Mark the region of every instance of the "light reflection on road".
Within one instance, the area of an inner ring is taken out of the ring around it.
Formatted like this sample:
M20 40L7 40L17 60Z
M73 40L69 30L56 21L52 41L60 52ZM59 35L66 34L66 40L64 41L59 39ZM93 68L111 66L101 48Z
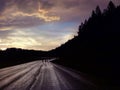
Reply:
M2 69L0 69L0 90L97 90L95 86L90 82L85 79L86 78L81 77L81 75L73 70L66 68L60 65L55 64L51 62L49 61L51 60L44 60L42 61L36 61L28 63L15 66Z

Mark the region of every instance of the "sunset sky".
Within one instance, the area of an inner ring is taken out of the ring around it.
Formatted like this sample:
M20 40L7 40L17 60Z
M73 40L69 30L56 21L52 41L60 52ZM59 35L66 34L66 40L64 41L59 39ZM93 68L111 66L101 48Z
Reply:
M98 4L102 10L103 9L106 8L108 3L110 0L0 0L0 49L4 49L13 47L26 49L45 50L49 50L57 47L64 43L68 40L74 37L74 35L77 35L78 27L82 21L83 21L88 18L91 14L92 10L95 9L95 8ZM120 0L112 0L116 5L119 5L120 4Z

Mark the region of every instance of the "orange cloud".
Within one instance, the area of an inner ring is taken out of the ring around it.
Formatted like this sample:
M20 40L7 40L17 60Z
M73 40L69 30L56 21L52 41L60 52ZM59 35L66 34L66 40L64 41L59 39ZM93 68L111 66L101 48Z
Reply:
M12 14L13 17L20 16L27 17L25 16L32 17L36 17L40 19L42 19L47 22L55 21L58 20L56 21L60 20L60 17L56 16L51 16L47 15L49 14L49 11L41 9L39 9L38 12L30 13L25 13L20 11L13 13Z

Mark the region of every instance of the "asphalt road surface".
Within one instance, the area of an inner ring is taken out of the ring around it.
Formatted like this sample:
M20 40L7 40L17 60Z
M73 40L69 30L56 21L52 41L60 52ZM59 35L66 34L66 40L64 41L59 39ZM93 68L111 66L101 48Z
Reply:
M6 68L0 69L0 90L97 90L95 85L91 82L89 80L85 79L81 73L71 69L64 67L60 65L58 65L48 61L49 60L44 60L42 61L36 61L24 64L19 65Z

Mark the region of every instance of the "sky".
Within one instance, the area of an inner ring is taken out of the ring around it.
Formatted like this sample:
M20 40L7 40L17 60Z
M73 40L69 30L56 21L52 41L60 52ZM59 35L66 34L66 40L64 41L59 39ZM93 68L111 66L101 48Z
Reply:
M3 50L7 48L18 48L27 49L42 50L47 51L55 48L58 47L66 42L70 39L77 35L78 30L78 26L86 19L88 19L91 14L92 10L95 9L95 8L98 4L102 10L107 7L107 5L110 0L4 0L0 0L0 49ZM120 0L111 0L112 1L116 4L114 5L120 5Z

